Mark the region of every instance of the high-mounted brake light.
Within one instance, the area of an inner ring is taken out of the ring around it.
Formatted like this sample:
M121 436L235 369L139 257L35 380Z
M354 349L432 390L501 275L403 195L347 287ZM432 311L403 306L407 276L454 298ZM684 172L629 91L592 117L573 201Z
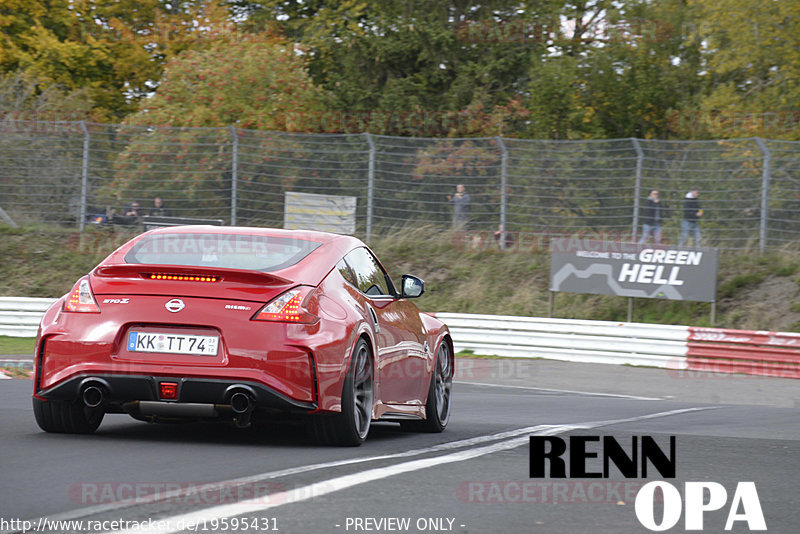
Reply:
M253 320L265 321L286 322L309 324L315 322L318 318L313 314L307 311L303 306L304 299L313 291L313 287L305 286L301 286L290 290L282 294L271 301L260 310L253 318Z
M84 277L78 281L69 295L64 305L64 311L71 312L77 312L100 313L100 310L92 293L88 277Z
M220 280L220 278L216 276L196 275L183 275L160 273L151 273L145 276L152 280L174 280L181 281L204 282L216 282Z

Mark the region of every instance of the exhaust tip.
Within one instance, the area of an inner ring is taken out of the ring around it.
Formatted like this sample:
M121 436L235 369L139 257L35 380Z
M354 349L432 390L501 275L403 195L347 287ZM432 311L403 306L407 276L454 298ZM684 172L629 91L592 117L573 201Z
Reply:
M83 390L82 399L85 405L90 408L95 408L101 405L103 401L104 397L104 393L99 387L95 386L88 386Z
M252 401L250 396L248 393L241 391L236 391L231 395L230 400L231 409L234 413L241 414L248 412L252 410Z

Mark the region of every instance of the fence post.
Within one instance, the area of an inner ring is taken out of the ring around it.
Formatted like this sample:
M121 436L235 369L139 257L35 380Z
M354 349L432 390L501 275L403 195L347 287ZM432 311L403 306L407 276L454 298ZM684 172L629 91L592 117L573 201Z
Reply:
M369 244L371 237L372 229L373 207L374 186L375 168L375 144L370 133L365 132L364 135L369 147L368 174L367 206L366 225L366 242Z
M501 170L500 215L500 222L502 231L507 231L506 225L507 219L507 180L508 158L508 150L501 136L495 137L501 150Z
M759 244L759 249L761 254L765 253L767 239L768 223L768 215L771 162L771 154L763 139L756 136L755 141L759 147L763 154L762 177L761 206Z
M80 121L80 125L84 135L83 146L82 168L81 183L80 207L79 214L79 228L80 232L84 232L87 212L88 178L89 160L90 138L89 130L86 126L85 121Z
M637 232L640 206L641 188L643 161L643 151L637 138L630 138L637 154L635 182L633 222L632 235L632 241L637 242Z
M229 129L232 137L232 157L231 180L231 225L236 225L237 219L237 196L238 192L237 188L238 184L238 136L234 126L230 125Z

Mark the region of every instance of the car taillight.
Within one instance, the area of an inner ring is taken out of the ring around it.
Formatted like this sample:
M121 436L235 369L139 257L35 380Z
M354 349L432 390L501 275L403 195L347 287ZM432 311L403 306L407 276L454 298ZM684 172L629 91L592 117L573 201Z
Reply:
M300 286L286 292L277 297L264 306L253 318L253 320L268 321L302 323L309 324L315 322L318 318L313 314L307 311L303 306L304 299L313 291L314 287L304 286Z
M92 293L88 277L84 277L78 281L69 295L64 305L64 311L71 312L78 312L99 313L100 310Z

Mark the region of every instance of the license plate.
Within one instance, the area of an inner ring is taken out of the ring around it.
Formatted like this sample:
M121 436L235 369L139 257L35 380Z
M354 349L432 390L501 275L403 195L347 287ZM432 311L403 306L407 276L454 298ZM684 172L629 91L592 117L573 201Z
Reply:
M131 352L149 352L214 356L218 353L218 336L209 336L163 333L129 332L127 349Z

